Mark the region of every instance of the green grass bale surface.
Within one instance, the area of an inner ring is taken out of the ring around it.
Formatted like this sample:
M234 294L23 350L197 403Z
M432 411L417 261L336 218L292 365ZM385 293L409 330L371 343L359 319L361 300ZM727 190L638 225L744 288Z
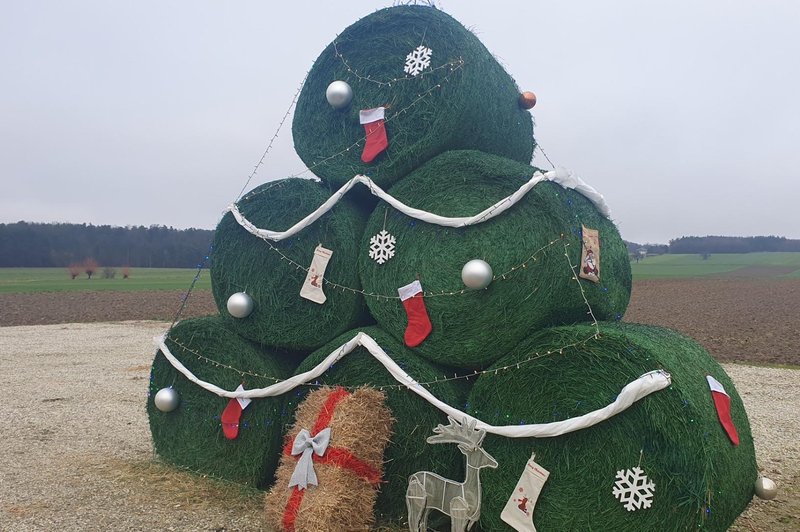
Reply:
M223 434L220 417L229 401L194 384L177 371L159 350L152 365L147 408L155 450L162 459L178 467L255 487L264 487L271 483L281 451L281 439L285 424L291 421L292 412L297 403L289 395L272 398L254 399L242 414L238 438L227 440ZM292 358L277 350L267 350L239 337L218 317L205 317L182 321L170 331L166 343L173 355L200 379L231 391L244 381L246 389L265 387L275 383L274 379L241 374L222 365L283 380L292 374L287 361ZM179 391L180 403L176 410L166 413L155 408L154 397L159 390L170 386ZM210 358L214 363L198 357Z
M515 82L473 33L441 10L420 6L397 6L380 10L365 17L344 30L318 57L306 80L297 103L292 129L296 152L314 173L334 185L340 185L357 174L368 174L382 187L386 187L434 156L447 150L471 148L501 155L526 163L530 161L534 147L532 119L529 111L520 108L518 101L520 91ZM387 105L385 124L389 148L368 165L361 161L366 131L359 121L359 111ZM335 80L345 81L353 88L353 100L347 108L337 111L326 100L326 88ZM421 45L433 50L429 67L416 76L404 73L406 56Z
M689 530L726 530L751 499L757 472L752 435L745 409L729 377L701 346L676 332L659 327L628 324L601 324L601 338L590 341L596 330L590 325L565 326L542 331L524 342L494 366L512 368L479 376L470 396L470 413L492 425L547 423L582 415L611 403L624 386L650 370L663 369L672 375L672 385L640 400L625 411L592 427L554 438L514 439L487 435L483 446L499 463L499 468L483 476L482 527L487 530L506 530L499 516L533 451L536 462L551 473L534 507L534 525L540 530L684 531ZM617 472L639 466L656 485L651 508L628 511L612 494ZM716 377L731 397L731 414L740 438L740 446L732 445L718 419L706 375ZM563 346L579 343L559 353Z
M433 434L432 429L440 423L447 423L446 416L426 401L399 384L378 361L362 346L334 364L329 371L319 378L319 383L349 387L368 385L375 387L386 386L387 403L395 419L391 441L385 453L384 480L376 505L376 515L379 522L400 522L406 518L405 494L409 476L420 470L429 470L450 478L463 480L463 457L454 445L433 445L426 443L426 438ZM345 333L306 358L297 370L297 374L306 371L319 363L332 352L362 331L371 336L384 351L415 380L424 383L443 378L445 371L418 357L381 329L373 326L358 329ZM449 404L463 408L463 403L459 404L460 392L451 380L425 386L437 397Z
M215 234L211 271L213 293L221 315L236 332L247 338L266 345L296 350L310 350L318 347L356 324L364 310L363 297L358 293L334 288L327 284L323 288L328 299L323 305L300 297L300 291L313 257L315 248L320 244L333 252L325 273L325 278L350 288L358 289L360 285L355 266L360 236L363 230L364 217L346 197L312 225L289 238L278 242L267 242L249 233L238 224L231 213L226 213L218 225ZM258 228L284 231L316 209L331 196L328 188L315 181L294 178L266 183L247 194L238 204L243 215ZM227 300L233 294L242 290L254 299L254 311L247 318L235 318L227 312Z
M486 289L425 298L425 304L434 330L415 351L435 362L460 367L486 366L503 355L531 333L546 326L589 321L588 309L581 292L581 286L596 318L614 320L624 315L630 297L631 279L627 249L613 223L599 214L593 204L582 195L547 181L534 187L521 201L492 220L464 228L451 228L420 222L380 202L367 223L359 256L362 284L366 292L397 297L397 289L419 277L424 291L436 294L458 292L465 288L461 276L462 266L473 258L486 260L497 277ZM407 205L448 217L475 215L515 191L534 174L535 168L500 157L473 151L453 151L438 156L394 186L389 192ZM569 262L577 268L581 257L581 225L599 230L601 248L600 283L574 279ZM401 300L371 297L365 299L377 323L401 340L408 320ZM369 239L384 227L396 238L396 254L381 266L368 256ZM564 256L566 243L570 260Z

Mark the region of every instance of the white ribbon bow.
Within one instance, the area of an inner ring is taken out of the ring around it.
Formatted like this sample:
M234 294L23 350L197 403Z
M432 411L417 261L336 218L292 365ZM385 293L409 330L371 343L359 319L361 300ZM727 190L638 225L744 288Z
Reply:
M293 443L291 454L294 455L302 454L295 467L289 483L289 487L298 486L300 490L306 489L309 484L314 485L318 485L317 477L313 467L313 461L312 456L315 452L318 456L323 456L329 443L330 439L331 428L329 427L320 431L312 439L309 431L305 429L300 430Z

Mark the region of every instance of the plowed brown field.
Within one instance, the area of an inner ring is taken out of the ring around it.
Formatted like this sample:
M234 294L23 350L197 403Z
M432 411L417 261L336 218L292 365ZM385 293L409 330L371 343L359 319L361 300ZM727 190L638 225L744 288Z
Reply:
M800 365L800 350L798 346L800 286L799 279L762 279L729 276L711 279L652 280L636 281L625 321L660 325L677 330L697 340L718 360ZM183 293L179 291L153 291L149 292L116 292L0 294L0 326L136 320L172 320L181 304ZM210 290L197 290L192 293L182 314L183 318L217 313Z

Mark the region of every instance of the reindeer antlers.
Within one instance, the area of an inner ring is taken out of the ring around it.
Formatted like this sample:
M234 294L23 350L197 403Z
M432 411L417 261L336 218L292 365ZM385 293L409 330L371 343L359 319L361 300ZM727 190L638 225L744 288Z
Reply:
M449 426L440 424L432 430L436 434L427 438L427 443L450 443L465 444L473 449L480 446L486 433L484 429L476 429L477 420L473 419L471 421L465 417L461 423L448 415Z

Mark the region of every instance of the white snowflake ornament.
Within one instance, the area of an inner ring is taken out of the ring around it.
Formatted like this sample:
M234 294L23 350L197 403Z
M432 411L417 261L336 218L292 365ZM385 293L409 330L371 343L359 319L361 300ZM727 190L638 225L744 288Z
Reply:
M394 256L395 252L395 248L396 238L384 229L370 238L370 245L369 256L379 264L383 264Z
M615 497L621 502L628 511L634 511L642 508L646 509L651 507L655 484L647 478L642 469L638 467L634 467L628 470L618 470L616 476L616 482L612 492Z
M430 48L420 45L406 56L404 72L413 76L416 76L430 66L432 51Z

